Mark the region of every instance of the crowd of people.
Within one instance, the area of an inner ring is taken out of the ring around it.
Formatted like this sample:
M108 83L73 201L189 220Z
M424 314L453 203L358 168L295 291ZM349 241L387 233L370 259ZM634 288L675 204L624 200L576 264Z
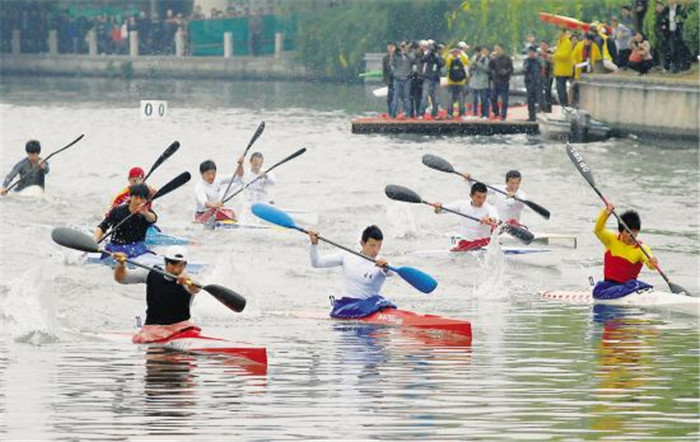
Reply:
M468 44L462 41L450 49L432 40L389 42L383 60L383 78L388 87L387 106L389 118L440 119L440 77L445 76L448 88L446 118L488 118L505 120L507 116L511 76L523 74L527 93L528 119L535 120L535 111L551 112L553 99L552 88L556 89L556 101L563 106L577 105L578 99L575 82L584 73L602 73L632 70L644 75L657 65L660 71L675 73L690 69L692 57L682 38L682 30L691 5L681 3L677 0L656 3L656 46L652 47L641 29L646 8L638 4L634 15L630 6L622 6L620 18L612 17L608 23L592 22L587 29L577 32L563 27L553 48L546 40L538 41L532 33L525 41L523 67L515 70L511 57L505 53L503 45L494 45L492 49L482 45L478 46L470 53ZM471 102L471 112L467 116L465 102Z
M150 14L144 10L138 11L126 11L116 14L103 13L91 17L80 12L72 13L67 9L49 8L33 2L15 2L0 9L0 50L8 54L12 49L12 30L20 30L20 53L49 53L48 40L50 30L57 30L59 53L85 54L89 52L87 33L95 29L98 54L129 54L129 40L131 31L138 31L139 55L168 55L175 54L176 46L175 37L178 32L183 33L183 40L187 46L189 23L194 20L217 19L249 17L251 21L250 25L251 39L262 39L263 24L261 18L265 12L264 8L231 7L224 11L213 8L205 14L200 5L196 5L189 14L169 9L162 15L155 11ZM252 52L256 53L255 48L261 45L253 45Z

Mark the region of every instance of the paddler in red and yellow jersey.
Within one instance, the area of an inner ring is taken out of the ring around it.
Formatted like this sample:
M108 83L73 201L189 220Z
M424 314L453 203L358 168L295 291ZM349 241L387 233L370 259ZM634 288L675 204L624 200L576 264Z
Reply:
M641 230L641 221L637 212L631 210L623 213L620 217L629 228L633 235L629 234L622 224L618 223L618 233L605 229L606 222L613 212L615 207L612 203L608 202L605 209L601 212L595 225L594 232L606 249L604 257L604 280L597 283L593 290L593 298L598 299L612 299L622 297L637 291L650 289L652 286L637 279L643 263L651 269L655 269L658 263L648 246L640 243L651 259L649 259L636 243L635 239Z
M129 170L128 177L128 185L117 194L113 199L107 212L108 214L111 209L117 206L128 203L130 196L130 187L134 185L143 183L144 181L145 174L142 168L138 167L133 167ZM151 196L155 194L156 190L149 186L151 192ZM148 207L150 208L150 202Z

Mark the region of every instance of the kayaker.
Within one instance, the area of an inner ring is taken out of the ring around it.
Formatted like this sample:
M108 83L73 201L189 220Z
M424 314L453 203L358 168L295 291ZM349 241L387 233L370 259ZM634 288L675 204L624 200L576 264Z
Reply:
M148 199L151 191L144 183L131 186L129 202L111 209L108 214L95 230L94 237L95 241L100 241L105 232L117 225L132 214L137 213L115 229L110 241L105 248L108 252L123 252L130 258L139 256L148 253L152 253L144 243L148 228L157 221L157 215L148 206Z
M361 254L377 260L376 264L346 252L340 252L325 256L321 256L318 250L318 231L309 228L309 235L311 244L310 251L311 265L316 268L342 267L341 290L342 297L338 299L332 298L332 310L329 316L337 318L360 318L387 308L397 308L394 304L380 295L381 288L387 276L392 273L386 269L388 263L384 258L377 258L382 246L383 235L380 229L375 225L371 225L362 232L361 243Z
M523 210L525 206L522 202L515 199L516 197L522 200L528 200L525 194L520 188L522 177L521 173L517 170L509 170L505 176L505 185L499 186L499 189L507 193L507 196L497 192L489 191L488 195L491 200L490 202L496 207L499 218L510 224L521 226L520 219Z
M144 181L145 174L142 168L137 166L131 168L128 173L128 185L124 188L113 198L108 211L119 205L127 203L130 196L130 187L134 185L143 183ZM153 196L157 190L149 185L150 192L150 196Z
M618 225L618 233L605 229L606 222L616 207L609 201L599 216L595 225L594 232L606 249L604 256L604 280L597 283L593 290L593 297L597 299L609 299L618 298L640 290L651 289L652 286L637 279L643 262L651 269L656 268L658 264L649 247L643 244L644 249L651 257L650 261L636 244L633 238L619 222ZM641 230L641 221L638 213L631 210L623 213L620 217L629 228L635 239Z
M177 277L173 279L157 272L143 269L127 270L124 261L126 255L118 252L112 255L117 262L114 272L114 279L121 284L131 284L146 283L147 304L146 319L144 326L132 338L133 343L145 343L160 340L187 329L194 328L198 329L190 319L190 307L193 296L201 290L192 284L185 270L187 263L187 250L181 246L175 245L168 248L164 256L164 271Z
M230 175L217 176L217 167L214 161L208 160L201 163L199 168L201 176L201 180L196 183L194 191L195 197L195 221L200 222L206 222L216 212L216 221L229 220L237 220L233 209L224 208L222 200L224 196L223 194L231 181L238 182L243 170L242 164L244 159L239 157L238 166L234 174Z
M6 195L8 187L18 174L20 176L18 184L13 189L18 192L30 186L36 185L44 189L45 185L45 177L49 172L49 163L41 160L39 156L41 149L40 141L30 140L25 145L25 150L27 154L27 158L23 159L17 163L7 175L0 189L0 195Z
M477 249L488 245L491 237L491 231L497 226L498 220L498 214L496 209L486 201L487 197L487 188L484 183L477 182L472 185L470 193L470 200L462 200L443 205L441 202L434 203L435 213L441 213L443 207L480 219L480 223L467 218L461 218L461 227L460 231L461 239L457 245L450 251L465 251ZM468 178L467 173L464 178Z
M250 158L250 170L244 171L242 167L237 171L237 175L244 186L248 185L245 191L247 200L250 205L258 202L271 203L268 188L276 184L276 179L272 173L265 173L262 169L264 158L262 152L254 152Z

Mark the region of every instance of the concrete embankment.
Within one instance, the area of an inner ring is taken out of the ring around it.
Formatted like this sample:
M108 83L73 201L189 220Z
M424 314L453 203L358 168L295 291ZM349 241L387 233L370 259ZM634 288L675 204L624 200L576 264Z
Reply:
M628 73L622 74L588 75L578 82L580 90L580 107L589 112L592 118L605 123L618 132L634 134L645 139L671 141L697 145L700 140L700 127L698 119L698 113L700 109L700 87L696 70L695 74L681 78L670 76L633 76Z
M92 56L88 55L21 55L1 54L0 59L0 75L72 76L139 78L225 79L266 80L312 80L323 79L318 73L310 72L294 60L291 54L287 53L280 57L250 57L244 56L228 58L220 57L131 56L109 55Z

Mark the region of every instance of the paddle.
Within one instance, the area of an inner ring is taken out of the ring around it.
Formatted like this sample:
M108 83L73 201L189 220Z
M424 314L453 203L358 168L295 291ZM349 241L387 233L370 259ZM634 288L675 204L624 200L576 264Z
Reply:
M421 203L435 207L435 204L425 201L414 191L405 187L396 185L386 185L385 190L386 196L394 200L411 203ZM506 223L501 223L500 226L502 230L511 235L525 244L530 244L534 239L534 234L526 229ZM442 207L441 210L467 218L480 223L480 219L457 211Z
M463 174L455 170L451 164L446 160L433 154L425 154L422 158L422 163L429 167L443 172L456 174L461 176L465 176ZM522 203L546 219L550 219L550 212L546 209L538 204L531 201L526 200L513 196L514 199ZM508 196L508 193L492 186L486 185L489 189L502 194ZM469 181L480 181L471 177L470 176Z
M40 161L45 164L50 158L59 153L69 148L79 142L84 136L84 134L82 134L70 143L62 148L55 151L46 157L46 158ZM9 192L13 188L18 185L21 180L21 176L18 180L8 186L5 191Z
M257 203L252 206L251 210L253 214L266 221L283 227L296 230L308 234L307 230L297 225L291 217L286 212L264 203ZM424 293L431 293L437 286L437 281L431 276L417 269L410 267L397 267L387 266L388 269L396 273L407 282L420 291ZM318 239L376 264L376 260L322 237L319 234Z
M150 198L143 204L146 204L167 194L187 183L191 178L190 172L183 172L164 185ZM103 234L98 243L102 242L118 228L126 222L126 221L139 212L133 212L107 232Z
M180 145L179 141L174 141L159 157L154 163L151 167L149 171L143 179L144 183L156 169L164 162L169 158L179 149Z
M241 188L225 199L221 202L225 203L231 199L245 190L249 186L261 178L263 174L266 174L273 170L275 168L301 155L306 152L307 148L302 148L280 161L276 163L259 175L254 179L243 187Z
M594 180L590 167L586 162L579 151L567 142L566 148L568 156L573 163L584 178L606 205L608 204L608 201L597 187ZM689 292L682 287L676 284L671 282L664 272L657 266L656 269L666 282L668 285L672 293L689 295ZM652 258L633 235L630 229L623 220L619 217L617 213L613 211L612 213L615 217L620 225L626 230L635 243L649 260Z
M66 247L88 253L101 253L110 254L110 252L101 249L95 241L87 235L69 228L61 227L53 229L51 234L54 241L60 245ZM237 312L242 312L246 304L246 299L239 294L227 288L213 284L203 286L190 280L190 284L204 290L213 296L230 309ZM147 266L136 261L125 259L125 261L135 266L148 270L156 272L173 279L178 279L175 275L170 274L159 269Z

